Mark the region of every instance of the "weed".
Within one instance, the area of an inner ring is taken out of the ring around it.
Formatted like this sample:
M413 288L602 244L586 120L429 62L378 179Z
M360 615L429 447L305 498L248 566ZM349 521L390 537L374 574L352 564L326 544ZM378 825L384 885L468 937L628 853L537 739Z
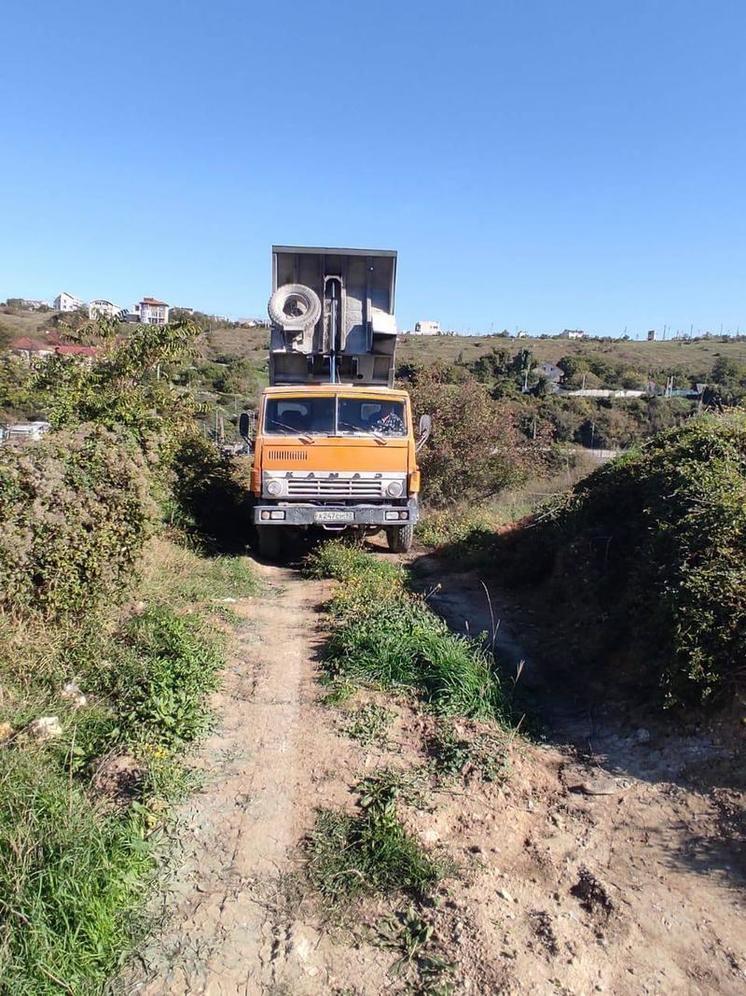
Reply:
M123 952L130 948L145 925L142 913L143 898L153 865L151 851L134 814L112 816L95 809L80 788L33 751L8 751L0 781L0 974L3 992L20 996L39 996L64 992L98 992L116 968Z
M437 953L437 947L434 940L434 923L411 903L407 908L381 921L377 926L377 942L380 946L397 950L400 955L390 968L390 974L397 976L413 976L418 993L445 994L451 991L447 977L454 965Z
M17 731L41 714L58 716L63 735L42 745L21 736L3 748L0 793L0 992L24 995L100 992L146 926L143 910L155 864L157 835L150 831L167 818L167 805L193 789L194 777L178 758L182 743L200 734L210 721L205 696L215 686L223 655L218 636L195 615L183 616L164 605L156 604L122 623L115 610L51 623L35 618L16 619L0 612L0 718ZM159 540L149 550L145 573L148 593L183 604L176 591L196 590L208 577L210 593L215 591L216 569L234 592L248 581L243 567L223 573L225 560L207 561ZM74 680L88 699L80 709L59 695L64 685Z
M351 582L364 573L368 579L374 576L397 586L402 583L403 576L401 568L397 565L381 559L373 559L360 547L344 541L331 541L322 544L313 551L306 560L305 571L309 576L317 578L331 578L338 581Z
M439 554L446 553L463 564L474 565L488 559L494 545L498 517L488 514L485 510L470 508L428 511L416 527L417 538L426 546L434 548Z
M155 606L131 620L126 631L128 646L116 670L110 674L110 693L117 703L119 727L115 734L130 742L142 740L166 746L194 739L207 730L210 714L205 700L208 693L216 689L218 672L224 660L213 636L208 638L204 628L198 621L179 616L166 606Z
M407 595L389 605L383 606L369 605L366 615L352 614L343 620L329 641L324 659L331 675L378 684L385 688L400 686L416 688L430 704L443 713L471 715L499 715L502 708L500 688L487 654L477 642L450 632L446 624L427 609L421 600Z
M419 809L425 808L426 779L422 768L403 771L390 768L382 768L372 775L362 780L357 787L361 795L360 804L362 808L382 808L398 800Z
M351 713L342 727L343 731L350 737L365 745L371 745L375 743L384 747L387 741L387 732L395 717L395 713L374 703L367 703Z
M465 780L475 775L487 782L502 782L507 778L509 767L509 758L506 748L505 738L486 731L465 735L461 734L453 723L446 720L440 720L428 744L433 772L441 779L459 778Z
M328 688L328 691L322 696L321 701L322 705L331 706L340 705L348 701L357 691L357 685L350 681L343 679L339 679L326 676L324 683Z
M374 785L368 780L358 789L363 793L358 812L354 815L332 810L321 810L306 845L307 868L310 880L323 897L332 904L363 894L405 892L417 897L425 896L440 877L441 869L413 835L406 830L399 819L396 809L397 789L391 785Z
M259 590L259 584L248 557L227 555L204 557L183 542L171 542L161 537L154 537L146 551L143 581L139 593L146 602L155 601L166 602L174 608L193 608L197 605L210 606L211 610L222 614L232 603L221 603L226 598L238 599L256 594Z

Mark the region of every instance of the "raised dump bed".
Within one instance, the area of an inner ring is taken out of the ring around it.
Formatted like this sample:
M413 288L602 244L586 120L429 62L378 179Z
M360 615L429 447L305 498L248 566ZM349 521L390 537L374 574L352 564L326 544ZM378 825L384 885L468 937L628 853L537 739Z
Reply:
M272 294L268 308L271 321L270 357L270 384L350 383L389 386L393 384L397 328L394 311L397 253L391 250L349 249L272 246Z

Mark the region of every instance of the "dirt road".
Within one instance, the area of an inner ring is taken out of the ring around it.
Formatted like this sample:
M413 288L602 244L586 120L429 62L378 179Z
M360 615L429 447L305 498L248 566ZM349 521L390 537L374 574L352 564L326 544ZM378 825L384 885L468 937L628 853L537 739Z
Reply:
M408 828L452 859L454 870L438 889L435 903L424 911L445 961L452 963L448 978L455 993L620 994L746 994L742 785L736 784L734 757L706 737L683 737L617 723L566 703L551 716L545 744L513 740L506 783L433 786L425 806L404 813ZM350 789L367 772L382 765L421 771L427 762L426 740L434 720L414 702L363 692L356 700L384 702L397 715L387 744L367 749L342 733L339 709L322 705L315 676L325 587L286 569L258 566L268 590L237 605L243 620L239 646L215 705L220 725L197 755L204 787L182 810L164 928L148 945L126 979L126 992L142 994L372 994L407 991L401 978L389 973L396 954L374 943L377 922L401 900L366 902L343 931L327 924L301 875L298 847L320 806L352 807ZM454 624L482 628L487 607L479 581L471 576L443 576L432 603ZM527 655L505 619L499 630L499 650L514 663ZM526 676L541 706L542 666L529 659ZM510 610L493 592L493 611L506 616Z

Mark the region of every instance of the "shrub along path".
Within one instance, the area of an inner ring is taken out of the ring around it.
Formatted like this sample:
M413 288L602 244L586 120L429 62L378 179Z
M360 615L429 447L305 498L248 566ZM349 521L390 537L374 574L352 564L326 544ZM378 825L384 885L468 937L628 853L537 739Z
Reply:
M165 926L141 954L144 967L126 976L126 993L217 993L372 996L382 993L615 993L742 993L746 982L741 950L738 795L731 785L703 793L697 778L727 773L726 759L695 739L664 740L658 730L619 730L592 745L595 751L527 742L508 728L499 686L484 675L485 660L425 617L422 603L406 604L385 558L377 556L372 576L358 560L317 562L316 574L346 578L342 585L277 567L260 567L266 592L233 605L244 621L244 638L215 701L221 725L198 752L205 786L182 810L183 828ZM485 622L483 589L472 575L441 579L456 624L468 615L473 633ZM382 620L370 598L375 590L382 599L394 598L398 640L374 640ZM639 765L615 770L610 750L614 743ZM450 682L450 661L473 674L462 688ZM513 668L520 651L516 641L500 644ZM367 617L363 633L350 630L350 611ZM655 764L678 756L678 767L664 770ZM464 584L470 596L459 601L453 590Z

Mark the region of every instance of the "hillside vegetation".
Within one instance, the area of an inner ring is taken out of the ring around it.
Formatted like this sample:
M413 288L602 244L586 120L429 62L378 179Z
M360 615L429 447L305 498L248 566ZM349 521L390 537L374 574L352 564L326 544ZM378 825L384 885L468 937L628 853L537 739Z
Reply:
M103 322L96 338L101 354L90 367L54 356L27 374L29 387L54 428L39 444L0 447L0 991L15 996L101 992L147 925L144 909L158 865L159 844L172 801L188 791L190 780L182 759L184 746L204 733L211 721L206 697L216 686L224 659L227 611L222 603L256 590L254 576L243 557L200 557L198 540L217 541L201 533L210 505L205 482L223 481L226 469L214 447L208 454L193 436L194 399L171 388L159 374L164 365L188 357L198 330L188 325L137 328L121 342Z
M615 399L560 396L551 392L539 366L545 362L561 366L565 388L647 389L651 379L662 389L671 377L676 388L688 388L698 383L710 384L703 400L704 407L716 407L746 398L746 339L710 339L651 342L533 338L514 339L492 336L403 336L399 339L397 376L405 386L414 386L421 371L433 371L441 382L466 386L476 379L501 406L506 422L528 440L594 448L624 449L658 431L680 424L695 412L698 402L682 398ZM195 400L195 411L208 433L224 434L228 441L235 439L239 411L256 407L262 387L267 384L267 327L245 327L197 313L189 319L198 332L190 357L164 361L161 370L162 381ZM43 340L45 328L72 342L97 343L97 334L84 314L61 315L20 312L7 309L0 316L0 341L23 334ZM0 416L6 419L46 417L44 397L23 364L5 356L0 363ZM121 325L114 331L127 340L133 335L133 326Z
M591 675L626 680L643 689L656 688L661 702L670 705L720 703L730 700L746 676L746 412L735 410L725 415L701 415L681 427L661 433L640 448L592 473L572 490L501 536L482 530L457 544L451 554L460 558L480 551L482 564L514 586L531 588L532 596L551 606L555 629L566 636Z
M505 339L499 336L400 336L396 357L403 363L432 363L438 361L454 363L460 358L465 362L473 361L497 348L507 348L512 355L525 348L529 348L540 362L556 363L564 356L596 357L621 363L636 370L680 368L687 376L710 372L717 357L723 356L746 364L746 338L722 340L718 338L704 339L656 341L610 340L601 339L571 340L556 338L543 338Z

